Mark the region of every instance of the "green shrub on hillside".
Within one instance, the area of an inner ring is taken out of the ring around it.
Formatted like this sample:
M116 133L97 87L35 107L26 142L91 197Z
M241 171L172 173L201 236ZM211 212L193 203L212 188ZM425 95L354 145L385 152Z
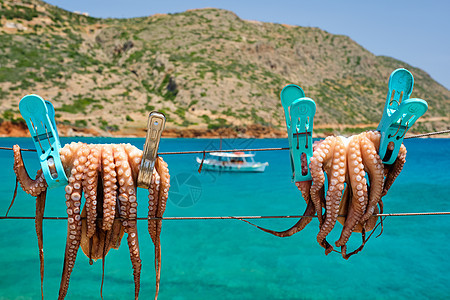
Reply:
M56 108L57 111L61 111L70 113L74 114L79 113L85 114L87 113L86 109L90 104L95 103L100 101L92 98L80 98L75 100L74 100L72 104L63 104L60 108Z

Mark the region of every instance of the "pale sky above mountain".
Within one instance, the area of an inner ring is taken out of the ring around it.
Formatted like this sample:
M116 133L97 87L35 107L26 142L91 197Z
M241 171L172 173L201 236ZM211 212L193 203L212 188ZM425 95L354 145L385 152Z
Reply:
M173 13L182 12L189 9L211 7L226 9L235 12L241 19L280 23L294 25L318 27L331 33L347 35L374 54L390 56L422 69L429 73L434 79L449 89L450 85L450 0L430 0L426 1L414 0L379 0L375 1L347 0L338 1L332 0L311 1L296 0L260 0L256 1L234 0L167 0L163 1L131 0L124 1L116 0L47 0L47 2L70 11L88 12L91 16L100 17L125 18L147 16L159 13Z

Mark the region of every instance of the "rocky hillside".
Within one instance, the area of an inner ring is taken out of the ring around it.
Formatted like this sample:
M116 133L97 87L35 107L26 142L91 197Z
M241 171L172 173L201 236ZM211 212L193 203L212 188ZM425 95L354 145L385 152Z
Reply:
M278 94L287 83L299 84L317 104L315 123L316 132L352 132L376 126L381 117L387 91L387 79L394 69L404 67L410 70L416 79L413 96L428 100L429 111L414 128L415 132L448 129L450 116L450 91L437 83L425 72L392 58L374 55L346 36L331 34L318 28L302 27L242 20L232 12L213 8L187 11L182 13L127 19L98 19L69 12L36 0L9 1L0 0L0 123L21 123L18 102L24 94L36 93L53 102L57 112L57 122L62 126L102 134L110 132L129 134L143 133L148 113L153 110L163 111L168 118L167 127L179 131L185 128L192 131L229 127L238 129L250 125L284 129L284 117Z

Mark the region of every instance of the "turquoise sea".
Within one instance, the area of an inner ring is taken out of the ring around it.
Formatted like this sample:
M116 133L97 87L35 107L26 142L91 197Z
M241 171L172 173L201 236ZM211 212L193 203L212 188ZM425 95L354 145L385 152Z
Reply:
M278 238L258 230L239 220L164 221L162 233L162 273L159 299L450 299L450 216L415 216L411 217L390 217L385 220L383 234L378 238L372 238L362 252L346 261L337 252L325 256L315 237L318 231L317 220L313 220L304 231L288 238ZM168 155L163 158L168 162L172 180L172 186L165 216L293 215L303 213L305 203L292 181L287 151L257 152L256 160L270 162L266 172L261 174L198 173L194 155ZM450 139L412 139L404 141L408 151L406 167L384 199L385 213L450 211ZM40 299L39 260L33 220L0 220L0 299ZM62 269L66 234L66 221L46 220L44 226L45 279L44 286L46 299L57 299ZM107 257L103 295L104 299L134 299L133 275L125 239L119 250L111 250ZM87 258L79 251L66 299L100 299L101 260L90 266ZM153 246L147 231L146 221L139 221L139 231L142 266L140 299L153 299L155 279ZM15 178L12 168L12 151L0 150L0 214L5 215L13 193ZM159 151L198 150L219 148L219 141L207 139L162 139ZM259 140L223 140L223 148L287 147L287 139L263 139ZM65 216L65 209L63 187L48 191L45 216ZM10 212L10 216L34 216L34 198L19 190L15 205ZM142 149L143 139L76 138L62 140L63 145L73 140L94 143L110 143L129 142ZM297 221L292 219L257 220L256 223L275 229L285 229ZM9 147L16 143L25 148L34 148L30 138L0 138L0 146ZM145 217L147 213L147 191L138 189L139 216ZM38 167L36 154L27 152L24 156L29 172L34 174ZM359 246L360 236L355 234L348 245L350 249ZM338 224L328 240L334 243L342 227Z

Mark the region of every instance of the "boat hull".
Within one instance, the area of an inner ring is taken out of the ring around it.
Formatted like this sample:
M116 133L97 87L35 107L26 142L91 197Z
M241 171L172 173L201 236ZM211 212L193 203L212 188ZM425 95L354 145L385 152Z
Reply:
M207 159L203 161L203 165L202 168L206 170L221 172L264 172L267 165L269 164L267 163L241 164L223 163L225 164L211 162ZM202 160L201 159L197 157L197 162L200 164Z

